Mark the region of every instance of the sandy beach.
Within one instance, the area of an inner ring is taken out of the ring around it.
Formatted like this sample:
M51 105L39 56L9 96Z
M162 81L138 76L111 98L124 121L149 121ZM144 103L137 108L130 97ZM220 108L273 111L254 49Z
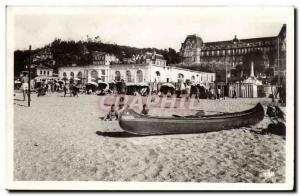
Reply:
M197 134L185 134L139 137L133 137L122 133L117 121L104 121L100 120L107 112L99 109L99 96L91 95L79 95L79 97L62 97L62 94L53 94L38 98L33 94L31 108L25 107L27 102L19 101L23 96L17 92L14 103L14 180L37 181L140 181L195 182L244 182L267 183L280 183L285 182L285 137L272 134L259 134L271 123L267 115L261 122L254 126L216 132ZM201 100L201 107L206 111L227 112L229 108L231 112L240 111L253 107L260 101L265 107L272 100L267 98L255 99L241 99L213 100ZM158 108L150 108L150 115L169 115L172 113L165 112Z

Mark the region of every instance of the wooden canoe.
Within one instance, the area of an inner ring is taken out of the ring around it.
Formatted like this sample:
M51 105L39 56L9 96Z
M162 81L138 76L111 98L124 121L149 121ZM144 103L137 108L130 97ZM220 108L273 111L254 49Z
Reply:
M218 114L210 115L206 115L199 117L195 116L181 117L163 117L147 116L137 113L129 108L125 109L119 116L119 124L121 128L127 132L138 135L151 135L174 134L195 133L199 133L223 130L244 127L249 125L253 125L261 121L264 117L264 110L261 104L259 102L255 107L245 111L233 113Z

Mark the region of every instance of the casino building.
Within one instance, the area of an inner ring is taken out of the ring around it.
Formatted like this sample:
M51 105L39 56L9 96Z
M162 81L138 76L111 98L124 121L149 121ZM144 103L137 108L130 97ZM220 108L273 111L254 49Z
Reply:
M266 68L271 68L272 76L280 75L285 76L286 72L286 25L284 24L277 36L245 39L239 39L236 35L232 40L212 42L204 42L200 36L196 35L188 35L185 40L181 45L180 53L183 60L183 64L190 65L196 64L200 66L206 66L219 69L217 70L227 70L229 77L231 72L236 69L238 65L243 66L247 61L246 66L250 68L250 62L254 60L254 64L260 63ZM263 73L255 73L257 75Z
M93 55L94 60L92 64L85 66L70 66L60 67L58 70L60 78L70 79L74 79L84 84L92 81L111 82L115 82L123 80L128 84L145 84L149 85L152 83L175 83L180 80L184 82L189 79L192 83L196 83L204 85L208 85L216 80L216 74L214 73L203 72L177 67L168 66L163 56L154 52L149 52L139 55L135 55L131 58L126 60L126 62L121 63L116 59L111 57L112 55L100 52L94 52ZM116 61L108 61L112 59Z

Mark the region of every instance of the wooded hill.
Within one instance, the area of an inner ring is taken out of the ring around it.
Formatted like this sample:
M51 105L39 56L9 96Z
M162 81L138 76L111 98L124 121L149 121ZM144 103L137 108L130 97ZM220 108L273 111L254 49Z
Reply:
M52 68L56 71L59 67L66 66L70 66L75 64L81 66L90 65L92 61L91 51L98 51L105 52L110 54L114 54L121 62L125 58L131 58L133 55L142 54L146 52L153 52L154 49L158 54L162 54L166 60L168 64L176 64L181 61L180 56L178 52L171 48L166 49L148 48L139 48L108 43L103 43L98 40L92 40L90 39L86 41L67 41L59 39L55 39L54 41L47 45L41 48L36 49L31 52L31 57L39 52L47 49L52 52L55 64L48 62L52 59L47 59L42 61L34 62L37 64L41 63L42 64ZM29 52L28 50L16 50L14 53L14 68L15 76L25 69L26 63L28 62Z

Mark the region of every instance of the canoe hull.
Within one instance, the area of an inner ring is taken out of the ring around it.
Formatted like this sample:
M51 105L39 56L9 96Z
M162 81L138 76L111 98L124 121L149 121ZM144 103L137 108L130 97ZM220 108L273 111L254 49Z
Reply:
M174 118L152 117L144 116L137 113L129 109L124 111L121 115L119 119L119 124L121 128L127 132L139 135L150 135L173 134L199 133L223 130L237 128L246 126L253 125L261 121L264 117L264 110L260 103L252 109L242 112L225 114L223 115L216 115L204 116L200 118Z

